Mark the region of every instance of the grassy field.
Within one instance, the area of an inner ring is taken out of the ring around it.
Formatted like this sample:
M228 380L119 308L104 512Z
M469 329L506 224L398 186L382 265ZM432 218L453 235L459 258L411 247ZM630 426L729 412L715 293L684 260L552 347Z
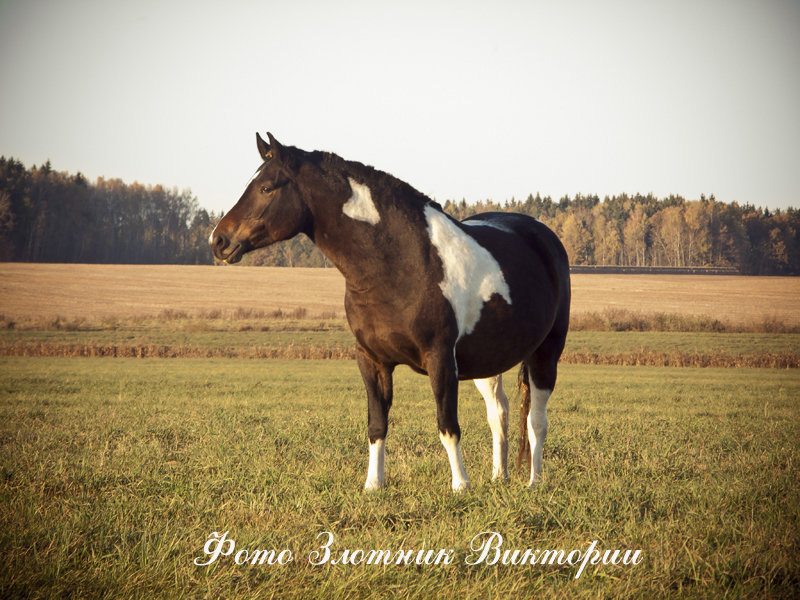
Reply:
M367 461L363 391L353 362L311 361L39 359L0 358L0 475L1 597L189 597L306 598L426 597L685 598L797 597L800 592L800 491L796 483L800 430L800 382L795 371L564 366L550 409L551 432L545 448L545 482L532 492L524 488L525 473L514 472L508 484L490 483L491 442L482 402L472 384L462 384L463 451L474 489L463 495L450 494L448 465L435 430L435 412L426 379L399 369L387 451L388 490L372 496L361 492ZM578 564L478 564L473 537L488 530L503 535L503 550L586 550L594 539L601 550L641 550L639 565L588 565L577 579ZM235 552L208 565L203 549L212 532L226 532L239 550L290 550L293 560L287 564L237 565ZM369 550L401 552L443 549L451 564L365 564ZM311 565L328 531L334 536L331 560L347 558L354 563Z
M362 493L367 461L365 392L353 360L353 340L342 317L343 280L334 270L0 264L0 544L0 597L202 598L533 597L576 598L792 598L800 596L800 490L795 482L800 434L800 377L797 368L800 351L800 278L575 275L573 325L549 413L551 429L545 449L545 482L535 490L524 488L527 474L514 471L508 484L491 484L491 437L482 400L472 384L462 383L460 409L465 460L474 490L453 496L447 460L436 433L434 404L427 379L398 369L387 450L388 489L374 496ZM502 535L504 550L555 559L543 564L474 564L482 531ZM569 552L585 553L595 540L597 550L640 551L638 564L568 564ZM210 535L225 532L236 550L204 567ZM768 366L783 368L694 368L603 366L597 364ZM261 550L276 550L264 564L237 564ZM316 566L327 533L332 533L331 560ZM512 452L516 449L518 401L512 399ZM366 564L382 550L402 564ZM77 358L91 355L178 357L173 359Z

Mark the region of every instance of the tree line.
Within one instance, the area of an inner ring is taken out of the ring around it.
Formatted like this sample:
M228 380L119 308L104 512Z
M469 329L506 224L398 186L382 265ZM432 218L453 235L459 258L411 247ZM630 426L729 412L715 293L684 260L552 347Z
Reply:
M718 202L713 195L690 201L675 195L660 199L651 195L623 195L600 198L595 195L564 196L557 201L535 194L522 201L512 199L501 204L488 200L475 203L445 201L444 210L459 219L487 211L521 212L542 220L560 236L574 265L700 267L733 267L746 274L800 274L800 211L793 208L773 212L747 204ZM214 260L207 244L208 235L221 216L202 209L191 192L101 178L90 184L80 173L73 175L54 171L49 162L40 167L25 168L19 161L2 157L0 161L0 260L13 261L166 264L212 264ZM245 264L283 266L332 266L304 235L252 253L245 258Z
M181 192L158 185L127 184L118 179L100 179L90 184L80 172L74 175L54 171L49 163L28 169L18 161L1 157L0 162L0 261L154 264L210 264L211 256L207 242L214 216L199 207L197 199L187 190Z
M509 211L525 213L541 220L558 234L567 249L572 265L593 265L655 267L732 267L744 274L800 274L800 211L793 209L771 211L748 204L724 203L703 195L699 200L688 200L675 194L661 200L651 195L622 195L600 198L595 195L566 196L557 201L537 194L522 201L510 200L501 205L488 200L474 204L445 202L445 210L460 219L480 212L493 211Z

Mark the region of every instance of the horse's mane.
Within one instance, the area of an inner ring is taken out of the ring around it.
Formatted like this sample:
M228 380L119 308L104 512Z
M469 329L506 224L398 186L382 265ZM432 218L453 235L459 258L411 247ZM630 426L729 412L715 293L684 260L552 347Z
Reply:
M390 174L359 162L347 160L333 153L319 151L309 152L299 151L305 160L315 163L328 179L352 177L369 186L376 198L385 197L422 209L426 204L438 210L443 212L442 206L407 183Z

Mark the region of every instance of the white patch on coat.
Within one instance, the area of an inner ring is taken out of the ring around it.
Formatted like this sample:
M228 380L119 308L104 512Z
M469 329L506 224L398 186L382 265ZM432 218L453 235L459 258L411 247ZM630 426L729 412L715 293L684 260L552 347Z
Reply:
M460 440L454 435L440 433L440 439L446 450L449 460L452 473L452 489L455 491L463 491L471 488L463 463L460 448Z
M367 479L365 485L365 490L370 491L378 490L384 487L385 483L385 439L379 439L369 445L369 462Z
M490 252L462 230L449 217L429 205L424 208L431 241L436 248L443 264L444 278L440 285L443 293L452 306L457 320L460 338L472 332L479 319L484 304L489 301L493 294L499 294L510 306L511 302L510 291L499 265Z
M353 178L348 178L352 191L352 195L343 206L343 213L347 216L355 220L359 220L370 224L375 225L380 221L380 215L372 199L370 188L366 185L358 183Z
M495 229L509 233L513 233L513 231L504 225L500 223L494 221L488 220L483 220L473 219L466 221L461 221L462 224L468 226L482 226L491 227Z

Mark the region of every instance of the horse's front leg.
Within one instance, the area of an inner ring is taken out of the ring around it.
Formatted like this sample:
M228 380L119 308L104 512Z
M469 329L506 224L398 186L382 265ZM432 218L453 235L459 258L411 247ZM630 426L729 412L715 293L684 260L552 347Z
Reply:
M470 484L463 463L460 447L460 438L461 432L457 417L458 394L458 374L454 348L443 348L431 352L428 356L427 367L437 406L437 417L440 439L446 450L450 463L452 475L452 487L455 492L470 489Z
M379 490L385 486L385 440L388 428L388 414L392 403L393 387L392 377L393 367L378 364L373 361L363 352L359 351L357 361L367 391L368 407L369 464L365 487L367 491Z

